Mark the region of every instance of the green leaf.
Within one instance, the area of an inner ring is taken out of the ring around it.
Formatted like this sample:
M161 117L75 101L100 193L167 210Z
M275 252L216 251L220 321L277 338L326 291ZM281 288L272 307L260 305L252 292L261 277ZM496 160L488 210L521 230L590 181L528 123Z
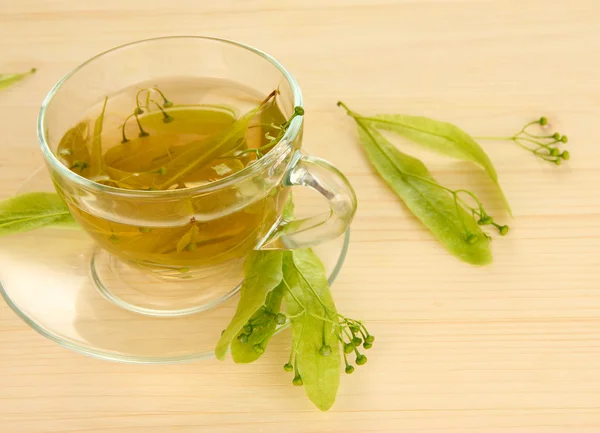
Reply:
M28 76L36 72L37 68L32 68L29 72L22 73L0 74L0 89L6 88L22 80Z
M194 241L199 232L199 228L194 223L191 228L184 234L178 242L176 248L177 253L181 253L186 247Z
M69 211L67 206L56 193L37 192L20 195L1 202L0 203L0 236L32 230L50 225L59 226L76 226L75 221Z
M244 280L242 284L240 297L235 314L227 328L222 335L215 349L215 355L218 359L223 360L228 348L235 337L239 334L243 327L248 321L266 301L267 295L281 283L283 277L282 266L282 252L276 251L253 251L246 259L244 265Z
M106 108L108 97L105 97L101 113L95 121L93 137L91 154L90 158L90 177L95 177L102 173L103 167L101 133L102 135L103 122Z
M483 265L491 263L492 258L488 239L474 220L462 207L457 207L453 198L448 192L441 188L421 161L400 151L380 134L359 118L354 118L357 122L361 144L372 164L381 176L404 202L411 211L439 240L452 254L466 262L476 265ZM465 227L471 233L477 236L477 240L473 243L468 243L466 239Z
M295 361L309 399L321 410L328 410L333 404L339 387L341 362L337 330L332 322L338 323L336 308L331 294L324 267L317 256L309 249L288 251L284 253L284 281L287 289L285 294L286 310L289 316L297 316L291 320L293 337L292 349L295 353ZM328 357L321 355L320 350L324 344L331 346L331 353Z
M272 291L268 295L264 308L259 309L252 317L253 328L247 342L242 342L237 337L245 332L241 331L231 343L231 356L235 363L250 363L255 361L261 357L277 327L273 314L277 314L281 310L281 306L283 297L283 291L285 286L281 283ZM264 351L256 351L254 345L260 345Z
M271 94L268 99L258 106L248 112L229 127L212 136L205 140L194 141L181 147L185 149L165 165L166 173L165 180L156 186L157 189L162 190L166 189L178 181L197 168L204 165L215 157L224 154L237 148L243 143L249 125L252 120L263 108L264 104L268 102L273 94ZM203 142L202 146L197 145L201 142Z
M512 215L510 206L500 186L497 173L489 157L477 142L467 133L453 124L419 116L401 115L378 115L373 117L363 118L373 123L378 128L396 133L422 146L441 154L463 160L474 162L482 167L497 186L508 212Z

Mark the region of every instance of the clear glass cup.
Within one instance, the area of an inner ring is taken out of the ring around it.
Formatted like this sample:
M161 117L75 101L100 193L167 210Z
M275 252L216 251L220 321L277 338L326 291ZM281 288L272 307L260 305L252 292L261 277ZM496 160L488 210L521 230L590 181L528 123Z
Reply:
M257 162L230 176L208 184L184 189L160 191L127 190L99 184L76 174L60 162L56 155L58 144L66 132L80 121L82 114L103 101L105 97L138 83L169 77L223 79L238 83L263 95L279 88L278 106L288 119L297 107L303 107L301 91L297 83L281 64L263 52L236 42L206 37L166 37L132 43L108 51L89 60L64 77L50 92L43 103L38 122L38 132L42 151L54 185L74 215L100 246L92 258L90 268L94 284L108 299L126 309L153 316L179 316L208 309L233 295L242 279L244 257L253 249L277 249L310 247L342 235L349 227L356 209L355 194L347 179L329 162L301 152L303 116L295 116L280 142ZM160 244L160 233L180 229L184 233L191 220L207 233L240 220L240 215L254 215L262 212L255 225L249 224L239 229L233 245L207 247L187 256L174 257L156 253L139 260L135 248L144 238ZM288 218L283 215L283 205L291 186L305 186L323 195L331 208L326 213L303 219ZM95 219L111 222L117 230L139 228L132 242L115 242L110 233L98 233L89 222Z

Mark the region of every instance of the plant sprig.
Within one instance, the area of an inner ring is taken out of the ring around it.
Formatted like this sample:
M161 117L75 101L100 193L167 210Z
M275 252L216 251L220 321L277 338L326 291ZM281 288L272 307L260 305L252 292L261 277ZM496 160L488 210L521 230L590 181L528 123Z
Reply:
M126 143L130 141L126 135L125 130L127 123L131 118L135 118L139 131L138 136L141 138L149 136L149 132L145 131L140 121L139 116L150 110L151 103L163 114L163 123L170 123L175 119L165 110L173 106L173 102L166 98L165 94L159 89L155 87L150 88L146 88L139 90L136 94L136 106L132 113L126 117L121 127L122 137L122 144ZM162 99L162 105L154 99L150 98L153 92L158 93ZM140 94L146 91L146 102L143 106L140 101Z
M265 353L271 338L283 327L290 325L292 329L292 340L289 358L283 366L284 371L293 372L292 385L303 386L310 400L321 410L328 410L334 403L339 383L343 358L345 374L352 374L355 369L349 358L354 354L354 365L361 366L367 362L367 357L360 349L372 349L375 339L363 322L339 314L334 303L323 264L310 248L286 251L254 251L246 258L244 266L244 280L236 312L228 327L223 332L214 353L218 359L224 359L228 347L231 347L231 356L236 363L248 363L256 360ZM292 204L289 200L284 211L288 216L292 211ZM285 313L281 308L285 301Z
M0 89L6 88L21 81L27 77L34 74L38 70L35 68L31 68L28 72L20 73L16 73L0 74Z
M479 241L479 236L470 228L465 219L465 214L460 209L466 210L475 220L479 226L493 225L503 237L509 230L508 225L499 225L486 210L481 200L471 191L464 189L452 189L442 185L430 176L423 164L417 159L401 153L393 152L387 144L387 140L379 134L376 134L371 125L377 126L377 121L373 122L373 118L365 117L349 109L347 105L340 101L337 106L343 107L350 116L355 120L367 139L380 150L381 157L370 158L375 165L379 163L378 159L385 158L392 162L395 171L403 177L416 180L443 191L450 195L454 204L456 216L463 230L464 241L471 245ZM433 121L427 118L428 123ZM472 201L474 205L468 202Z
M544 115L538 119L525 124L522 129L512 136L506 137L476 137L481 140L506 140L511 141L520 147L530 152L537 157L545 161L560 165L565 161L570 159L570 154L568 150L561 150L559 145L568 143L568 137L558 132L550 134L536 134L530 132L532 127L539 126L545 129L548 125L548 120Z

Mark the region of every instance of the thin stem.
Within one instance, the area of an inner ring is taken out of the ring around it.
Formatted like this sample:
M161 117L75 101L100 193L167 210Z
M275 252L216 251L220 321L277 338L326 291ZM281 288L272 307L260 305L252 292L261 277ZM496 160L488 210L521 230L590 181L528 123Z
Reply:
M501 141L512 140L516 137L504 137L486 136L475 136L477 137L472 137L473 139L478 140L492 140Z

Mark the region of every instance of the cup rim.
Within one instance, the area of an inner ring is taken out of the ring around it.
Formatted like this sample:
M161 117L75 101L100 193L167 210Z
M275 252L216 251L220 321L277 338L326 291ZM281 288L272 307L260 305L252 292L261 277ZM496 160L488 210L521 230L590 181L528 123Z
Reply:
M287 144L293 141L299 133L303 122L303 116L296 116L292 121L281 139L268 153L259 160L232 175L207 184L183 189L167 190L130 190L103 185L88 179L72 171L60 162L49 146L44 127L48 107L55 95L67 81L83 67L101 57L114 51L153 41L176 39L205 40L218 42L233 45L258 55L266 60L278 69L289 83L293 97L293 106L304 108L302 94L299 86L293 75L286 70L280 62L270 55L252 46L228 39L206 36L165 36L140 40L120 45L105 51L90 58L66 74L56 83L43 100L37 121L37 134L42 153L48 164L62 176L77 184L88 189L116 195L146 197L154 197L167 196L171 197L208 192L227 187L250 177L279 158L288 148Z

